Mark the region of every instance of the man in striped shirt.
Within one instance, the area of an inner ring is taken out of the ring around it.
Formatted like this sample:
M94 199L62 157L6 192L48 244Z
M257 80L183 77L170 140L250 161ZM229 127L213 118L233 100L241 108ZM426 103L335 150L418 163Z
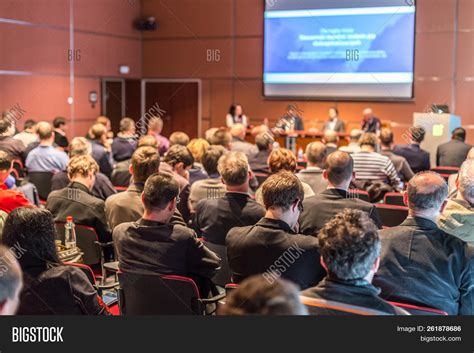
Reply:
M354 161L354 165L355 179L358 181L383 182L391 185L394 189L398 190L400 183L400 179L393 164L389 158L379 153L375 152L378 144L378 137L373 133L365 133L361 138L359 142L361 149L361 151L351 154Z

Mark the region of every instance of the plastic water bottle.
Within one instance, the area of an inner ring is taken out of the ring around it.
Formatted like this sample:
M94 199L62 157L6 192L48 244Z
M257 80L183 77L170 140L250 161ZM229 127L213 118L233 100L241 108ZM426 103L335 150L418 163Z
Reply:
M297 156L298 160L299 161L303 161L304 159L304 152L302 148L300 147L298 150Z
M66 220L65 229L65 247L68 249L72 249L76 247L76 240L75 225L73 221L73 217L72 216L68 216Z

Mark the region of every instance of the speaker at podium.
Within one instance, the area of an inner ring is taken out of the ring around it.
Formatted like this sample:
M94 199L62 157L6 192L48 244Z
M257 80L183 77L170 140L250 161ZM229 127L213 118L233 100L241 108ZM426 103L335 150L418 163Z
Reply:
M422 126L426 132L424 141L421 144L421 148L430 153L430 158L431 166L436 166L436 154L438 146L443 143L450 141L453 130L461 126L461 117L451 114L442 114L429 112L431 113L414 113L414 126Z

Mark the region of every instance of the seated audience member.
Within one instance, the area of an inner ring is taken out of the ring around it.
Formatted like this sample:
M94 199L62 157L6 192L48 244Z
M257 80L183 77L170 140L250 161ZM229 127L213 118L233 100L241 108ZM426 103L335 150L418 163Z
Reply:
M352 153L359 152L360 150L359 140L363 134L363 131L359 129L352 129L350 133L349 139L349 143L347 146L343 146L339 147L339 150L348 153Z
M230 152L219 159L218 170L227 192L221 197L207 198L198 202L196 208L195 224L196 228L200 230L200 234L206 241L220 245L225 245L225 241L228 231L234 227L241 226L247 226L256 224L265 214L264 208L251 198L249 194L249 183L250 173L247 158L242 152Z
M336 151L328 156L327 161L327 169L323 172L323 176L328 182L328 189L317 195L306 198L303 202L304 210L301 214L299 222L300 228L300 233L308 235L316 235L324 226L329 221L337 214L341 212L345 209L358 209L366 212L378 227L381 228L381 224L376 207L372 204L362 200L351 194L349 190L349 186L353 177L353 160L349 154L341 151Z
M22 142L25 148L31 143L38 141L38 137L35 129L36 123L33 119L29 119L25 121L24 126L24 130L14 136L14 139L19 140Z
M169 140L170 142L170 146L175 145L180 145L185 147L189 144L190 140L189 136L186 133L179 131L175 132L173 132L170 136Z
M10 189L4 184L10 174L12 167L12 163L11 159L5 151L0 151L0 210L9 213L15 209L19 207L32 206L26 197L22 193L12 189Z
M372 133L365 133L361 138L359 142L361 148L361 152L356 152L351 155L354 162L355 181L356 181L360 189L365 189L368 187L363 183L369 183L369 185L375 182L381 182L392 186L393 190L398 190L400 183L400 179L393 164L389 158L377 152L375 152L378 144L378 140L376 135Z
M328 120L324 123L323 132L328 131L333 131L337 133L344 133L345 131L345 123L339 118L338 113L338 109L332 106L329 110L329 116Z
M92 156L99 166L100 172L104 174L110 178L113 168L113 162L112 158L111 147L108 141L107 134L107 129L102 123L97 123L93 125L89 131L89 136L91 141L92 149Z
M205 131L205 136L206 142L207 140L210 145L212 143L212 139L214 134L219 128L215 127L212 127Z
M420 144L424 139L426 133L424 128L420 126L417 126L410 128L409 139L410 137L410 144L402 145L396 145L393 149L394 153L404 157L409 164L413 172L416 173L429 170L431 168L430 161L430 154L426 151L420 148Z
M269 132L263 132L265 133L260 133L255 136L255 143L258 149L258 152L248 157L249 163L251 170L255 173L260 173L269 174L270 172L267 161L270 154L273 148L274 140L272 136Z
M474 160L466 160L462 165L456 182L458 191L456 197L448 200L438 221L439 228L444 231L474 245Z
M23 281L22 279L23 275L20 266L13 253L4 246L0 244L0 256L2 268L2 276L0 276L0 316L4 316L15 315L20 303L20 294L23 287Z
M52 126L46 122L38 122L36 129L40 142L38 146L29 153L26 159L25 165L29 172L56 172L65 170L69 159L65 152L54 147L53 148L54 138L54 132Z
M316 286L301 292L302 296L337 302L375 310L389 314L401 313L401 311L379 297L380 290L372 285L373 278L379 267L381 246L377 227L364 211L347 209L339 213L324 226L318 235L319 247L321 255L321 263L327 273L325 279Z
M92 195L103 200L116 193L116 192L110 180L102 173L98 172L96 175L96 179L92 191ZM71 142L69 146L69 158L72 158L76 156L87 155L91 155L92 151L91 143L85 137L76 137ZM59 190L67 187L70 182L67 171L66 170L55 173L52 178L52 184L51 191Z
M26 155L25 151L26 149L22 142L12 137L15 133L15 126L13 118L7 116L0 119L0 151L5 151L12 160L17 159L23 162L25 161Z
M231 134L225 129L223 128L217 128L213 133L208 140L211 145L218 145L222 146L228 150L230 150L230 145L232 138Z
M191 185L198 180L207 179L208 177L207 173L206 173L202 164L202 158L206 150L210 145L205 139L200 138L196 139L192 139L187 145L188 150L193 154L194 161L193 165L189 171L189 181L190 185Z
M447 185L441 176L432 172L424 172L416 175L409 182L403 198L409 209L409 217L399 226L380 231L382 246L380 268L374 279L374 284L382 289L382 297L387 300L430 307L445 311L451 315L474 315L474 299L472 291L474 287L470 267L471 258L467 243L439 229L436 222L447 195Z
M394 140L393 133L390 129L384 128L381 131L380 135L381 149L380 153L385 156L389 158L392 162L401 180L405 182L409 181L414 175L413 171L405 158L399 155L395 154L392 150Z
M337 144L339 139L337 133L331 130L326 130L324 133L322 141L326 146L326 149L327 155L337 150L338 148Z
M125 222L133 222L138 220L142 215L144 210L141 200L141 195L143 191L146 180L151 175L158 172L160 163L160 157L157 149L149 146L139 147L134 153L132 157L129 172L133 177L133 182L126 191L119 193L108 198L105 203L105 209L108 223L112 230L118 225ZM178 211L172 220L172 223L178 223L185 225L184 221Z
M75 156L69 161L67 169L70 184L65 188L51 192L48 197L46 207L54 216L54 222L66 222L67 216L72 216L75 223L87 226L94 228L97 233L100 242L107 242L111 240L111 233L108 226L105 213L105 205L104 201L93 196L91 192L94 184L99 167L93 158L89 155Z
M242 282L239 287L231 292L226 298L226 303L219 308L218 315L233 316L262 315L272 316L279 315L307 315L307 308L300 302L298 289L292 282L278 278L270 282L261 275L257 275L249 278Z
M205 283L215 275L220 265L220 258L214 253L205 247L202 242L198 240L194 231L182 225L169 223L175 213L180 191L178 183L170 175L152 174L146 181L142 196L144 211L142 218L135 222L123 223L114 228L113 237L118 257L120 270L127 273L166 275L178 275L192 277L199 283Z
M319 262L318 242L317 238L298 234L298 219L302 208L304 196L303 187L298 178L292 173L288 171L282 171L277 174L272 175L262 184L262 191L266 214L256 225L232 228L229 232L226 239L227 252L229 264L232 271L232 280L237 283L255 274L264 274L265 278L275 279L280 276L296 283L303 289L316 285L323 278L325 273Z
M457 173L449 176L448 181L448 193L450 199L456 197L458 192L457 181L459 174ZM471 148L471 149L468 154L466 160L474 160L474 148Z
M466 159L468 154L472 147L471 145L465 143L466 137L466 129L460 127L453 130L451 141L442 144L438 146L437 151L436 160L437 166L441 166L460 167Z
M227 115L226 116L226 124L228 128L230 128L235 124L243 124L246 129L249 125L249 122L247 116L243 113L243 109L242 105L238 104L236 104L231 106Z
M62 117L56 117L53 121L53 126L55 134L54 143L55 145L64 149L68 148L69 143L66 134L65 129L66 123L66 119Z
M381 127L381 122L379 118L375 117L375 116L372 109L370 108L365 108L363 112L363 120L361 125L361 129L366 133L373 133L377 135L379 134Z
M153 136L158 142L160 155L162 156L166 153L170 146L170 142L167 138L162 135L161 135L163 128L163 120L159 117L154 116L149 119L148 124L148 133L146 134Z
M177 207L186 222L190 220L189 199L190 188L189 181L189 170L192 166L194 162L192 154L186 147L179 145L175 145L170 147L159 166L160 173L164 173L173 177L178 183L180 190L179 200Z
M329 154L327 152L327 147L323 143L319 142L313 142L308 144L306 148L305 157L307 164L306 169L302 170L296 174L299 179L303 182L307 183L311 187L313 191L316 195L327 189L328 182L323 177L323 168L325 168L326 158Z
M52 215L48 210L37 208L19 208L11 212L5 223L2 242L14 251L23 272L24 286L20 296L20 306L17 315L98 315L107 314L107 308L99 298L96 291L85 274L77 267L62 264L57 255L55 241L55 228Z
M205 170L209 178L196 181L192 186L191 184L189 199L190 208L191 212L195 211L198 201L211 198L220 198L226 192L226 188L221 179L218 169L218 164L219 160L227 151L223 146L213 145L206 150L202 158L202 162Z
M137 144L136 139L137 139L136 134L135 122L130 118L126 117L121 119L120 124L120 131L114 139L113 138L112 149L113 158L116 162L120 162L131 158L132 155L136 148Z
M275 174L283 170L289 171L295 173L297 165L297 161L296 157L293 152L287 149L281 148L272 151L268 159L268 164L271 174ZM314 196L314 193L310 185L304 182L301 182L303 189L305 198L306 197ZM255 194L255 198L259 204L264 205L262 194L262 187L259 187Z
M249 156L256 154L258 152L258 148L254 145L246 141L245 142L246 132L246 127L242 124L235 124L231 127L230 131L232 138L230 145L230 151L242 152Z

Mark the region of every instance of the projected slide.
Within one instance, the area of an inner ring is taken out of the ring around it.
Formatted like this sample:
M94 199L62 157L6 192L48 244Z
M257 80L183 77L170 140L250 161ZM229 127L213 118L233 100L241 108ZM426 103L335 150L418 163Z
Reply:
M302 1L278 0L279 6L273 6L265 12L264 67L264 84L266 96L301 97L380 99L403 99L412 97L414 56L415 6L410 6L404 1L400 4L396 1L390 6L390 2L381 0L361 2L367 6L361 7L346 7L348 2L334 0L325 2L320 0L304 1L305 8L301 8ZM335 3L343 7L334 7ZM381 3L385 6L374 6Z

